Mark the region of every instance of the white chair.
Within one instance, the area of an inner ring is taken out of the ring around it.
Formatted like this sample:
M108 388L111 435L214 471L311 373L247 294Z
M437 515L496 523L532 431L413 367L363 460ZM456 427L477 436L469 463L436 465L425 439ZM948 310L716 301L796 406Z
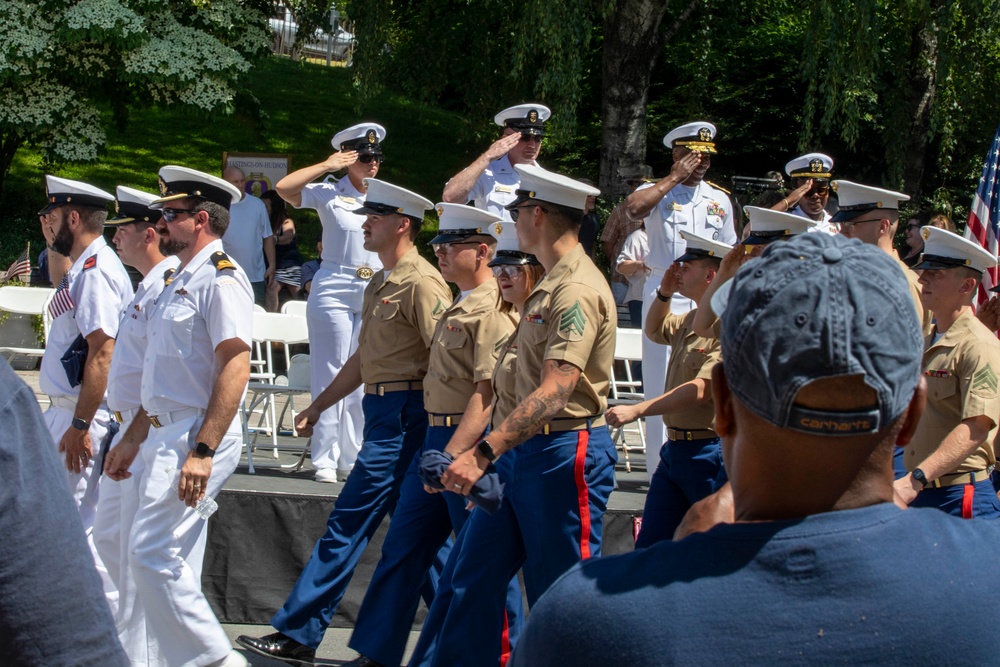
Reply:
M608 406L612 407L616 405L631 405L645 400L642 383L633 377L631 362L642 360L642 339L643 333L641 329L618 328L617 332L614 359L611 370ZM611 429L611 435L616 447L622 450L625 460L626 471L631 473L630 451L645 452L645 429L641 418L633 424ZM625 435L630 432L639 434L640 446L628 446ZM623 369L619 375L618 368Z
M266 313L267 311L264 307L260 305L255 303L253 306L253 309L254 313Z
M48 288L21 286L5 286L0 288L0 310L10 313L41 316L43 325L43 337L46 341L51 323L48 312L48 306L55 292L53 288ZM0 347L0 354L4 354L8 360L17 355L23 355L41 357L44 353L44 348L28 347Z
M283 304L280 311L282 314L299 315L305 317L307 308L307 302L302 300L289 300Z
M283 417L291 406L293 425L295 416L294 405L288 406L294 395L309 392L309 373L305 371L305 382L301 380L301 369L296 367L296 384L291 383L287 377L278 375L274 364L273 343L281 347L285 358L285 369L293 369L290 345L309 341L306 317L255 311L253 319L253 346L251 358L251 371L247 394L248 403L244 405L242 422L250 472L254 472L252 454L258 435L263 432L270 435L274 458L278 457L278 436ZM280 417L276 415L275 398L281 394L288 398ZM256 426L250 426L253 415L259 415ZM295 436L294 427L287 433ZM250 438L251 431L254 437Z

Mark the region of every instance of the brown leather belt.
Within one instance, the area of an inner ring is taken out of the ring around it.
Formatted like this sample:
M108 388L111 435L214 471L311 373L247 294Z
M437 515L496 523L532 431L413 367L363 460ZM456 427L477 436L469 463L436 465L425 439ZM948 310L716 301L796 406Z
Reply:
M977 483L989 479L994 470L994 466L989 466L988 468L978 471L945 475L931 481L928 485L929 487L938 488Z
M366 384L364 390L365 394L382 396L387 393L400 391L419 390L423 389L422 381L418 380L416 381L402 381Z
M718 434L713 429L700 429L684 430L667 427L667 438L672 441L686 441L708 439L717 438Z
M432 427L450 427L457 426L460 422L463 414L438 414L428 413L428 424Z
M561 418L553 420L542 428L541 434L548 435L552 433L585 430L589 428L597 428L606 424L603 415L596 415L591 417L575 418Z

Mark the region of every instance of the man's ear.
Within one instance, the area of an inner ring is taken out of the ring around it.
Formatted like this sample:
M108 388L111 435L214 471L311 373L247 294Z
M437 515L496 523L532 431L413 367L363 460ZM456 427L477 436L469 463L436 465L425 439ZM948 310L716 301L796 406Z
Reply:
M715 415L714 420L716 433L721 437L733 436L736 431L736 426L732 401L732 396L728 384L723 363L719 362L712 368L712 389Z

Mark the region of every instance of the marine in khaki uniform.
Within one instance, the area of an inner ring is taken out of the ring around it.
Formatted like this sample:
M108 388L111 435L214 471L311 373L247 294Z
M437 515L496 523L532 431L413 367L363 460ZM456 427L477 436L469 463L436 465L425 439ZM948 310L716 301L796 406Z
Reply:
M935 316L935 327L925 340L922 368L927 385L927 407L903 456L905 467L910 472L895 482L896 503L902 506L935 507L964 518L1000 518L1000 506L990 477L996 461L994 448L1000 404L997 381L1000 376L1000 341L976 318L972 306L983 272L997 265L996 257L974 243L945 230L928 226L920 229L926 245L921 260L913 269L921 271L922 300Z
M646 335L655 342L671 346L672 352L668 366L664 394L635 405L616 406L607 411L608 423L615 427L650 415L663 415L667 438L660 451L660 461L651 481L644 508L642 527L636 541L636 548L644 548L662 540L670 540L689 506L718 490L727 480L723 466L720 440L713 427L712 369L722 357L718 338L701 338L691 328L697 310L681 315L670 313L671 296L676 292L698 303L719 269L721 259L733 248L726 244L681 231L687 243L687 250L666 273L657 292L657 302L651 308L645 324Z
M460 289L460 296L440 316L430 346L429 366L423 384L429 426L421 453L413 459L402 482L399 501L383 544L381 559L371 579L349 643L365 659L379 665L397 665L402 662L425 576L452 532L460 536L469 513L460 487L440 493L427 493L419 474L420 460L427 451L444 451L453 458L472 448L488 426L493 393L491 383L499 352L514 330L514 321L499 309L499 287L488 264L494 254L497 238L493 235L506 224L489 212L459 204L439 203L436 208L440 222L438 235L431 240L442 276ZM515 577L508 589L508 619L519 629L522 619L520 588Z
M365 249L377 252L383 269L373 277L365 292L359 350L349 357L340 373L299 417L297 424L300 435L309 435L322 412L337 403L363 383L364 441L355 465L339 495L324 535L316 544L313 554L285 603L270 622L279 632L262 637L241 636L236 641L258 654L285 660L312 661L332 616L344 594L360 555L385 516L396 505L404 475L426 436L427 416L424 406L423 379L429 366L429 348L438 321L451 303L452 294L438 271L419 255L414 244L430 201L393 184L366 178L367 197L363 206L356 211L368 215L363 227Z
M933 322L932 313L922 303L920 297L921 287L918 281L918 275L901 261L892 245L899 222L899 204L910 199L909 195L846 181L834 181L833 186L838 194L841 207L832 220L841 225L841 234L877 246L896 259L907 281L924 334L930 333Z
M489 462L494 461L505 485L503 505L493 516L476 509L465 526L461 548L451 556L419 642L421 646L435 646L433 653L416 653L410 665L495 665L501 656L502 603L508 580L523 566L528 605L533 604L556 579L579 560L600 555L603 513L614 482L615 451L604 420L616 332L616 308L607 281L579 245L578 235L587 196L600 194L595 188L530 165L516 165L522 181L515 200L507 206L515 220L520 250L534 254L547 271L526 301L516 334L517 353L516 408L475 449L457 458L440 480L445 487L460 485L464 489L481 477Z

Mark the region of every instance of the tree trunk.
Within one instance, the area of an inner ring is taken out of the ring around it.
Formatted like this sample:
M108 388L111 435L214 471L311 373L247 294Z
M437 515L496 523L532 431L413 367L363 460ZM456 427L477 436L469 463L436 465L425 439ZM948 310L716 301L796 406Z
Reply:
M938 50L938 38L935 19L939 2L931 2L927 19L914 27L910 58L909 89L907 98L908 136L903 155L903 190L912 197L914 201L918 201L922 191L928 141L931 128L931 116L935 99Z
M661 31L660 26L667 8L667 0L620 0L605 19L602 64L602 143L599 185L606 198L614 200L628 192L620 174L621 170L632 169L646 161L646 109L651 72L664 45L702 0L694 0L679 14L669 31Z
M17 150L23 145L24 141L19 134L5 134L0 137L0 205L3 201L3 193L5 181L10 169Z

